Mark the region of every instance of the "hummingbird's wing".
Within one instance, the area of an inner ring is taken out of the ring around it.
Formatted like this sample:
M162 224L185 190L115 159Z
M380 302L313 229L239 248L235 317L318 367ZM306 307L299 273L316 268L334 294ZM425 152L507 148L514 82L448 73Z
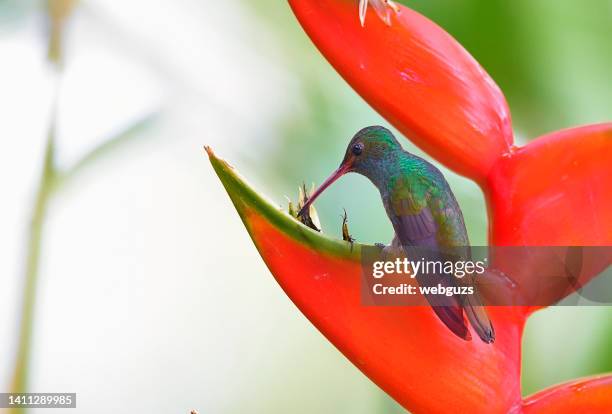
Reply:
M396 234L408 258L412 260L419 260L423 258L424 262L435 263L444 261L436 240L437 227L430 209L426 206L417 206L413 199L409 198L395 199L392 203L393 216L392 221ZM454 333L461 338L467 340L471 339L464 316L462 304L456 296L450 296L435 294L424 294L436 314L445 325ZM417 281L421 287L435 287L439 285L445 288L456 287L453 275L447 275L440 271L440 274L423 273L419 272L416 276Z

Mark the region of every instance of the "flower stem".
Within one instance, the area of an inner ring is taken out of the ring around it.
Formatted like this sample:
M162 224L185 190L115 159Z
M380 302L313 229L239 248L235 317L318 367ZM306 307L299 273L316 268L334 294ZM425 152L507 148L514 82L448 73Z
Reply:
M51 199L74 178L85 169L101 159L110 156L124 147L128 143L141 136L153 125L158 116L158 112L153 112L138 120L87 153L70 170L62 171L55 165L55 115L49 130L42 170L35 197L27 241L22 305L21 306L18 344L13 377L11 383L10 392L26 392L28 388L28 379L35 308L41 250L45 219ZM26 409L18 409L14 412L24 413Z
M52 195L56 173L54 162L54 127L52 124L47 141L43 165L33 208L28 236L24 274L23 296L21 308L21 316L15 369L10 388L11 392L26 392L27 388L28 377L31 349L33 326L39 269L41 246L45 219L50 199Z

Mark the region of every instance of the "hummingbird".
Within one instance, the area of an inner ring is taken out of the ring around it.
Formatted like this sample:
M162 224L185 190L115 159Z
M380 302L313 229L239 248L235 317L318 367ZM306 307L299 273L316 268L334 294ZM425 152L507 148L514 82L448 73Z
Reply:
M411 248L433 252L428 255L427 260L438 260L444 256L444 249L469 248L469 241L462 212L450 187L440 170L424 159L404 150L391 131L381 126L369 126L357 132L349 143L340 166L322 183L303 206L298 215L305 214L310 206L321 193L340 177L349 172L355 172L368 178L379 190L385 210L395 232L391 246L402 249L409 258ZM484 343L494 343L495 335L493 326L477 295L446 295L424 294L436 315L455 335L465 340L472 340L464 315ZM436 277L429 275L417 275L416 279L420 286L436 286L440 283L445 287L459 286L459 280L453 275L443 274Z

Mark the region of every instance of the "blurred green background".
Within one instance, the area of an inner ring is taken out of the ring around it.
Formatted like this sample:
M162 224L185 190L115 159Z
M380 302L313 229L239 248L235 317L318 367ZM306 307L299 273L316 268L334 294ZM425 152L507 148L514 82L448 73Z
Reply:
M16 358L23 282L27 269L31 221L50 130L53 134L53 177L41 221L40 252L28 383L31 391L78 392L78 412L185 412L195 408L201 413L398 413L404 411L359 372L303 318L269 275L202 152L202 145L209 144L270 198L284 205L284 194L295 198L299 183L320 182L339 163L349 136L365 125L387 123L353 92L315 50L284 2L270 0L80 1L0 0L0 135L4 144L0 157L1 225L0 337L0 389L9 389ZM498 0L416 0L403 2L426 15L455 36L491 74L508 98L519 144L554 129L612 120L612 1ZM548 308L529 319L524 340L523 387L525 395L569 378L612 370L612 308ZM362 177L346 176L317 203L325 232L340 235L342 207L349 213L351 232L361 242L388 242L392 233L375 189ZM473 245L486 244L486 214L482 194L472 182L445 171L464 211ZM406 149L422 153L406 142Z

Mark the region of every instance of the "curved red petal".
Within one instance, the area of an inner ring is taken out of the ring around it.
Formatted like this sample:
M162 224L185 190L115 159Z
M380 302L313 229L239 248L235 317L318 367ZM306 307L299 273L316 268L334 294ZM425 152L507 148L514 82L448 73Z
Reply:
M612 187L609 182L612 172L612 123L574 128L557 132L538 138L528 145L517 149L500 160L494 167L488 181L488 192L487 197L491 222L490 237L492 245L541 246L612 246ZM522 289L534 291L533 287L538 283L538 262L531 267L522 265L522 271L511 275ZM603 257L593 257L594 252L589 259L590 265L581 273L579 281L582 286L593 278L602 268L599 262L611 260L609 248ZM553 295L553 302L561 297ZM525 311L535 310L536 306Z
M361 302L361 268L360 259L361 245L331 239L304 226L266 201L255 192L226 164L211 154L211 161L241 217L263 259L282 288L304 315L347 357L365 374L412 413L448 412L450 406L456 412L476 412L505 413L521 405L519 377L520 344L524 318L501 308L490 308L490 316L498 331L495 344L488 345L478 340L466 342L454 336L437 318L429 307L388 307L364 306Z
M387 25L370 11L365 27L360 26L357 1L335 0L289 0L290 4L299 21L316 46L347 82L384 117L425 151L450 168L481 183L499 156L508 151L512 142L512 132L509 112L505 98L495 83L465 49L439 26L414 11L402 6L399 13L391 12L391 26Z
M606 414L612 412L612 375L607 375L581 379L555 386L539 392L525 399L523 406L523 414L571 414L575 413Z
M491 239L494 245L612 245L612 187L609 182L612 175L612 123L563 130L538 138L525 147L518 148L497 163L490 176L488 198L492 222Z

